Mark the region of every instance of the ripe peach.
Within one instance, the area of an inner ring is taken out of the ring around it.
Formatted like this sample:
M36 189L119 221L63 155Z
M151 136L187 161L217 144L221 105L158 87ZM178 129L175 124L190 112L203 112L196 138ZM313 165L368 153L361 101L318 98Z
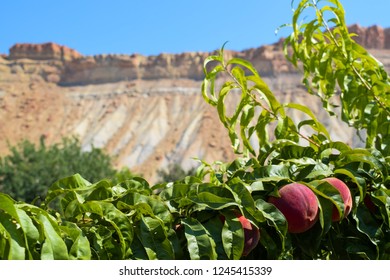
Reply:
M324 179L324 180L331 184L334 187L339 191L342 199L344 203L344 217L348 216L352 209L352 198L350 190L346 184L338 178L331 177L329 178ZM342 218L339 214L336 207L334 205L332 215L332 221L336 222L341 220Z
M257 245L260 239L260 232L258 228L253 225L252 224L252 223L239 212L235 211L234 213L240 222L244 231L244 247L243 251L242 256L247 256ZM223 224L225 221L225 217L221 215L220 219Z
M260 237L260 232L258 228L253 225L252 224L249 220L239 213L237 216L239 220L243 227L245 240L244 247L242 255L247 256L257 245L259 241Z
M295 183L291 183L284 186L279 190L280 197L270 197L268 201L276 206L282 213L285 217L288 223L288 231L291 233L301 233L306 231L312 227L316 222L318 218L318 201L316 196L312 190L303 184Z

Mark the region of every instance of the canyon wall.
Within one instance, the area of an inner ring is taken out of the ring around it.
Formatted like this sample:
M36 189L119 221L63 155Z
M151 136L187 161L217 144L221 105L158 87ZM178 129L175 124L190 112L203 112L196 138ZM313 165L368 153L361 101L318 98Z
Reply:
M186 170L199 164L194 158L202 159L210 162L216 160L228 161L234 157L226 130L219 121L216 111L204 102L200 91L203 77L203 61L210 53L161 54L156 56L130 55L105 55L85 56L70 48L52 43L45 44L17 44L11 47L9 55L0 55L0 156L7 153L9 144L15 144L19 141L26 138L37 143L43 134L49 144L57 142L64 136L74 135L80 138L84 151L96 147L102 148L114 156L117 167L127 166L134 171L140 173L152 182L157 180L156 171L174 162L181 164ZM328 127L333 138L352 144L359 145L359 140L353 131L337 118L330 118L323 109L319 100L307 94L301 84L301 75L285 60L282 49L282 41L274 44L241 51L226 51L227 55L244 58L252 62L264 79L281 102L295 102L309 106ZM366 28L351 25L351 30L359 35L355 39L366 47L386 68L390 70L390 31L377 26ZM293 119L298 120L300 115L292 115Z

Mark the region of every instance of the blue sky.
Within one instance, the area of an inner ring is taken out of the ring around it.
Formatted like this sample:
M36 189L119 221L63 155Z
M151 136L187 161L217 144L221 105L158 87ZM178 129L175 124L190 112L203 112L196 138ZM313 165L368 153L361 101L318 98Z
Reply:
M3 2L1 6L2 14L0 18L0 53L8 53L9 48L16 43L36 43L53 42L73 48L85 55L106 54L110 53L121 54L139 53L145 55L155 55L161 53L179 53L189 51L211 51L219 48L228 40L227 49L240 50L276 42L282 35L287 35L290 29L276 35L274 31L281 25L290 22L292 17L291 0L195 0L191 1L169 0L68 0L64 1L42 0L13 0ZM358 23L364 26L379 25L390 28L390 0L340 0L346 11L347 24Z

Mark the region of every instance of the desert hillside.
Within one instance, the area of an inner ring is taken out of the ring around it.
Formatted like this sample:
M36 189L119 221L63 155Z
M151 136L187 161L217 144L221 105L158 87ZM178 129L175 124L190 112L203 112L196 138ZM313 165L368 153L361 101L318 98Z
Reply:
M226 131L220 123L215 110L204 102L200 90L203 77L202 63L210 53L161 54L157 56L103 54L94 56L84 56L75 50L54 43L36 44L20 43L11 47L8 55L0 55L0 156L8 151L7 143L14 144L25 138L37 142L43 134L49 143L57 142L64 136L77 135L86 151L93 146L102 148L115 157L117 166L127 166L151 181L156 180L156 170L166 167L168 163L175 162L179 163L186 169L198 164L192 158L197 157L207 161L220 160L228 160L233 157ZM229 51L228 55L240 57L251 61L276 95L283 101L292 101L308 105L325 122L334 138L357 145L359 140L347 126L335 118L329 119L327 114L323 111L319 100L308 96L301 85L301 77L285 59L280 42L275 44L237 52ZM390 30L375 26L364 28L356 25L351 27L351 31L358 34L356 40L367 48L389 71L390 67Z

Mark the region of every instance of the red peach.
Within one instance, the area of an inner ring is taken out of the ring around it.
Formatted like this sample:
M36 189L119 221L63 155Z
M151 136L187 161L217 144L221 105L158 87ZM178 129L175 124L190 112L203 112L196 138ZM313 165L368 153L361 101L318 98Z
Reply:
M257 245L259 241L260 237L260 232L258 228L253 225L252 224L249 220L239 213L237 216L243 228L244 232L244 236L245 240L244 247L242 255L247 256Z
M270 197L268 201L276 206L282 213L285 217L288 223L288 231L291 233L301 233L306 231L312 227L316 222L318 218L318 201L316 196L312 190L303 184L295 183L291 183L284 186L279 190L280 197Z
M352 198L350 190L346 184L344 182L337 178L332 177L330 178L323 179L329 183L339 191L342 199L344 203L344 217L348 216L352 209ZM332 221L335 222L339 221L343 218L341 217L340 217L339 213L336 207L334 205L332 212Z

